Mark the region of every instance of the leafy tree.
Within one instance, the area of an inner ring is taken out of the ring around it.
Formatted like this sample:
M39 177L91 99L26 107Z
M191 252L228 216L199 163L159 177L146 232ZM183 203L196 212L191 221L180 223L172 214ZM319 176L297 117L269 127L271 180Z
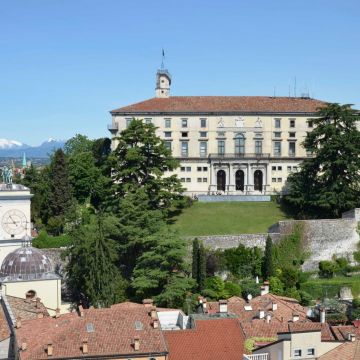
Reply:
M175 233L167 227L163 227L159 232L150 235L143 240L143 246L144 250L137 260L133 273L133 280L131 285L135 292L138 299L158 296L159 300L170 302L169 297L174 289L182 289L183 298L185 301L185 295L194 287L195 281L187 276L189 270L184 260L187 254L187 246L185 240L181 238ZM176 294L174 299L170 301L175 301L180 297Z
M206 255L204 246L197 238L193 240L192 268L192 276L195 281L196 281L197 285L197 289L200 293L204 288L206 276Z
M360 318L360 299L356 298L352 300L351 315L351 320L359 320Z
M241 282L242 296L246 300L248 295L252 295L252 297L255 297L260 295L260 285L258 284L253 280L245 280Z
M281 280L277 277L275 276L271 276L269 279L269 283L270 291L272 294L279 295L283 295L284 291L284 285Z
M314 215L319 213L323 216L339 217L343 211L359 206L360 190L360 133L357 129L356 124L358 117L356 111L352 109L350 105L335 104L330 104L318 110L317 117L313 120L314 126L313 131L309 132L303 144L306 150L315 156L305 159L299 172L291 174L288 179L290 192L286 199L304 215L310 212Z
M319 262L319 276L322 277L327 278L333 278L338 269L338 267L336 263L332 261L325 260Z
M115 188L113 200L113 205L116 212L118 209L118 200L123 198L127 193L136 191L140 188L144 190L147 195L149 209L163 211L164 215L167 216L169 209L183 199L182 193L183 189L179 180L176 175L168 176L163 176L166 170L172 171L178 167L179 163L171 156L171 152L165 147L164 143L155 133L156 129L153 124L145 124L143 121L134 119L127 129L123 130L117 140L118 144L117 148L109 156Z
M266 242L264 257L264 261L263 266L264 264L263 274L266 279L268 279L272 276L274 275L273 255L273 246L271 237L268 235Z
M72 244L66 252L69 261L67 266L68 284L76 301L84 301L96 307L107 307L115 303L123 301L125 297L126 284L115 264L118 256L116 247L116 243L113 239L117 231L116 224L116 219L109 217L99 217L88 225L82 225L72 233Z
M67 141L64 146L64 152L68 157L73 156L80 153L91 152L92 150L93 145L93 141L87 138L89 137L80 134L76 134L76 135Z
M225 290L225 282L218 276L214 276L206 279L205 284L205 288L202 293L206 296L212 299L217 299L215 300L227 298L228 296L227 292Z
M53 155L49 169L50 171L49 175L50 191L49 201L50 215L53 218L52 223L57 225L52 227L56 235L61 233L65 222L65 217L72 207L74 203L73 201L71 183L70 185L68 166L65 155L62 149L57 149Z

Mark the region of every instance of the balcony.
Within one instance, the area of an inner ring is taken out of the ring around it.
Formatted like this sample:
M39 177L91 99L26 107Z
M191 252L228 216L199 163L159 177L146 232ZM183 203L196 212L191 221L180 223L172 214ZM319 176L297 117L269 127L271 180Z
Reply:
M215 153L211 153L213 154L209 154L209 158L212 159L267 159L267 161L270 157L270 153L227 153L223 154Z
M112 123L114 124L109 124L107 127L109 132L113 133L111 134L116 134L118 131L118 124L116 123Z
M270 360L268 353L263 353L265 354L255 354L249 355L243 354L243 360Z

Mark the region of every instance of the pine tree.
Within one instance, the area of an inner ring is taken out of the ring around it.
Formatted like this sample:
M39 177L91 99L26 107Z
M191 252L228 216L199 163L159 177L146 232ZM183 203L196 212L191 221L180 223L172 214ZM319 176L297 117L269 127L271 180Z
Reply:
M272 276L274 275L273 255L273 245L271 237L268 234L266 241L265 251L264 256L264 260L263 264L264 264L263 274L266 279L268 279Z
M118 257L116 242L112 239L117 232L116 224L117 222L116 218L98 216L98 219L93 219L90 224L81 226L72 233L72 238L73 244L66 252L69 261L66 269L68 277L68 286L71 291L75 301L84 301L96 307L107 307L115 303L123 301L125 297L126 282L123 279L116 265Z
M339 217L342 212L358 206L360 202L360 134L355 123L360 119L356 112L350 105L329 104L320 109L317 114L318 118L313 119L314 129L307 136L303 144L306 150L314 156L304 160L298 173L294 173L288 177L289 189L289 194L286 198L289 203L297 208L300 213L304 215Z

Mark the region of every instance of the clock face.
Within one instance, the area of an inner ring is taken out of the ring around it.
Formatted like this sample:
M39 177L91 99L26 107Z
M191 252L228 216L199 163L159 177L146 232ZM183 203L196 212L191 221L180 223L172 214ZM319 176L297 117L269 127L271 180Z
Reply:
M14 209L15 210L10 210L5 213L2 218L2 222L1 223L3 228L7 233L12 235L16 235L20 233L26 229L27 221L26 216L22 211Z

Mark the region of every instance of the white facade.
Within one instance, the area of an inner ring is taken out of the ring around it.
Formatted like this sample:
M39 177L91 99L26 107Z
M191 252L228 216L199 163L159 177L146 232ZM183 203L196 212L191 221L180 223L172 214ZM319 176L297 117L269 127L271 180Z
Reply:
M21 246L22 238L26 235L31 236L31 218L30 213L31 197L30 190L24 186L15 184L11 185L0 184L0 265L7 254L8 254Z

